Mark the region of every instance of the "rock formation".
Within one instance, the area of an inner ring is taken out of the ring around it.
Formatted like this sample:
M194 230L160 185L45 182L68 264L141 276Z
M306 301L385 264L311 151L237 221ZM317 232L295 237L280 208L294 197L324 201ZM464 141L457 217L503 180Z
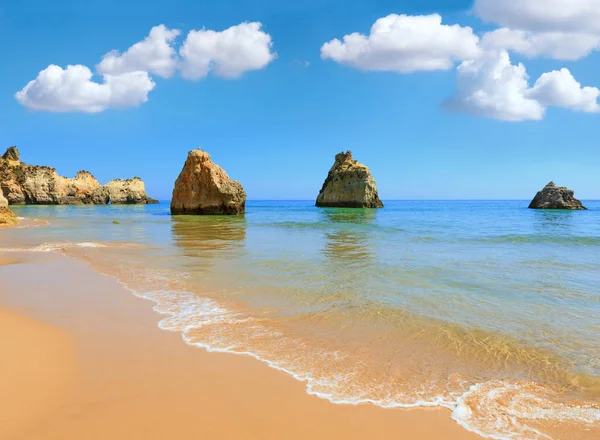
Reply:
M3 159L10 162L20 162L20 154L16 146L10 146L6 151L2 158Z
M574 197L574 191L564 187L557 187L554 182L551 182L546 185L542 191L538 192L529 206L530 209L552 209L575 210L586 210L582 203Z
M20 155L17 147L10 147L0 159L0 188L4 193L10 204L37 204L52 205L126 203L157 203L146 195L143 182L138 178L125 181L113 181L103 187L88 171L79 171L74 178L66 178L59 175L53 167L28 165L20 161Z
M3 195L2 191L0 191L0 226L13 226L18 224L18 220L12 211L8 207L8 201Z
M330 170L316 201L316 206L321 207L373 208L383 208L383 204L379 198L375 181L369 169L364 165L353 159L351 151L336 155L334 165Z
M159 202L151 198L147 195L144 182L138 176L131 179L116 179L111 181L102 187L100 191L97 192L97 196L105 199L106 203L117 204L155 204Z
M186 162L175 184L171 204L171 214L176 215L230 215L243 214L245 210L246 194L241 184L237 181L232 181L224 170L210 160L210 155L199 148L189 152Z

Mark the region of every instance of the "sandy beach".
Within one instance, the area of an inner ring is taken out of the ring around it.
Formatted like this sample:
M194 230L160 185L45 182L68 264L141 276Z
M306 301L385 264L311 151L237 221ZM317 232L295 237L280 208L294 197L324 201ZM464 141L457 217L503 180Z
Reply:
M157 326L160 316L152 310L152 303L135 297L112 279L94 272L84 262L53 254L9 253L0 256L0 335L4 361L0 365L0 438L5 440L54 439L242 439L330 439L334 438L361 439L387 438L468 440L480 438L456 425L445 409L421 409L415 410L383 409L368 405L353 406L335 405L305 393L305 385L251 358L227 354L211 353L186 345L178 334L160 330Z

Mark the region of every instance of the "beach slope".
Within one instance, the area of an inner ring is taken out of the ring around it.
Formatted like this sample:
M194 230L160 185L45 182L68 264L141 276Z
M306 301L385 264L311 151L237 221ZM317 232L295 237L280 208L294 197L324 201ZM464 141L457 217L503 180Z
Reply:
M177 333L162 331L156 326L160 317L152 309L152 303L134 297L114 280L94 272L83 262L54 254L0 253L0 330L3 353L0 374L0 438L7 440L125 439L130 440L177 439L374 439L385 438L466 440L479 438L454 423L446 409L387 410L368 405L350 406L333 404L305 393L305 385L251 358L227 354L211 353L185 345Z

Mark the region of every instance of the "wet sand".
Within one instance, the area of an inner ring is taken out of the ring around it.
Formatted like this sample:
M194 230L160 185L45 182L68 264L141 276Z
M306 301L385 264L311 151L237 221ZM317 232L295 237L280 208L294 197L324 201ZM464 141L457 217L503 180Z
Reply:
M152 303L135 297L112 279L93 272L84 262L53 254L11 253L0 256L0 345L3 351L0 366L0 438L4 440L135 439L334 439L374 439L395 437L414 440L466 440L480 438L454 423L446 409L383 409L369 405L350 406L336 405L305 393L305 385L249 357L207 352L184 344L179 334L160 330L157 326L160 316L152 310Z

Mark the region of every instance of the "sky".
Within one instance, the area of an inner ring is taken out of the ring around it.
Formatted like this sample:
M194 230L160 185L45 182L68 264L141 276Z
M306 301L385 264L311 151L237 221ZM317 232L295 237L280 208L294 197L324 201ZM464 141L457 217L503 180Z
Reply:
M5 45L0 81L0 150L16 144L25 163L54 166L61 175L74 176L79 169L90 170L102 184L114 178L143 177L150 196L167 201L189 150L201 147L245 188L250 200L310 200L316 198L336 153L346 149L372 170L382 199L530 199L550 180L575 190L579 199L600 199L600 0L306 0L299 2L268 0L169 0L105 0L101 2L21 0L0 3L0 36Z

